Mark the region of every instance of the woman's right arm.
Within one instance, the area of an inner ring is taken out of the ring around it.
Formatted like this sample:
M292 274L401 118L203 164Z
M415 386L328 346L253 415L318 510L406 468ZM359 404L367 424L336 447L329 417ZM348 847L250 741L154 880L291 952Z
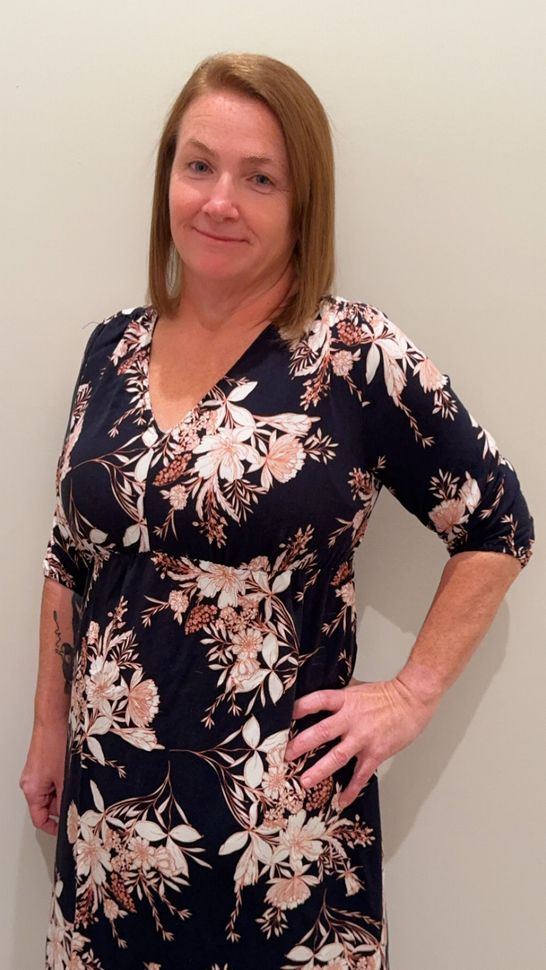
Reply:
M25 795L34 826L56 836L63 786L72 673L82 606L90 568L89 556L74 533L62 495L63 477L70 473L71 450L79 434L93 384L100 374L100 367L93 369L90 360L105 325L111 318L96 324L87 340L73 392L63 444L58 460L55 481L56 500L51 530L43 562L44 581L41 604L39 634L40 645L37 682L34 704L34 722L28 755L19 783Z
M47 576L44 581L41 604L39 634L40 644L37 683L34 704L34 722L28 754L19 783L26 797L33 825L49 834L56 835L58 828L57 819L60 810L65 762L68 714L75 649L75 636L82 598L72 590Z

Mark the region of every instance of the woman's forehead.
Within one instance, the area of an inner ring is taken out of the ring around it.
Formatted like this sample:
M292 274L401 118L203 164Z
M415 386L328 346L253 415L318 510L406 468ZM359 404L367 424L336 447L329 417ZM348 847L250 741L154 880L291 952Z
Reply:
M223 145L237 143L243 155L250 160L276 163L282 166L286 159L286 148L283 132L276 116L262 101L233 92L225 91L201 95L190 103L180 122L177 141L179 146L191 145L195 147L208 148L211 156L217 155Z

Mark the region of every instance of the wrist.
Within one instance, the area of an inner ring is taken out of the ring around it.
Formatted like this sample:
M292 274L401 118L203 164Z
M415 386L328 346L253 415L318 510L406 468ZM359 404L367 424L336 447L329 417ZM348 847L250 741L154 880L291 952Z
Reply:
M394 678L426 705L436 705L441 699L447 688L444 678L434 669L409 658L405 665Z

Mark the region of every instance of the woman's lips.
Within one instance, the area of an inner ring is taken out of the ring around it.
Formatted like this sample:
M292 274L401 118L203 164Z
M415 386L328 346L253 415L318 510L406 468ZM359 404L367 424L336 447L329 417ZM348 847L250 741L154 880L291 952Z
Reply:
M221 237L210 234L200 230L196 229L199 234L203 235L207 238L217 241L226 242L243 242L244 240L237 239L228 237Z

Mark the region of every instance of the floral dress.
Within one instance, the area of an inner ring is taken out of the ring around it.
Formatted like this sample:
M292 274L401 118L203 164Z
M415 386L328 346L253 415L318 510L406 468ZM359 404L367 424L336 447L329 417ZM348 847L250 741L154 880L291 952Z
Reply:
M322 688L343 688L351 679L357 651L353 559L383 485L455 554L464 550L489 550L513 556L524 566L531 553L534 526L513 467L458 399L447 378L381 310L327 294L301 337L289 340L270 321L236 363L171 430L161 431L152 414L147 376L156 312L151 305L122 310L94 326L85 348L56 475L57 499L43 573L77 594L77 650L70 706L66 769L45 960L48 970L385 970L388 956L377 774L346 809L337 799L353 773L356 759L313 788L303 789L300 776L333 745L324 745L290 762L283 759L287 740L326 715L292 720L294 699Z

